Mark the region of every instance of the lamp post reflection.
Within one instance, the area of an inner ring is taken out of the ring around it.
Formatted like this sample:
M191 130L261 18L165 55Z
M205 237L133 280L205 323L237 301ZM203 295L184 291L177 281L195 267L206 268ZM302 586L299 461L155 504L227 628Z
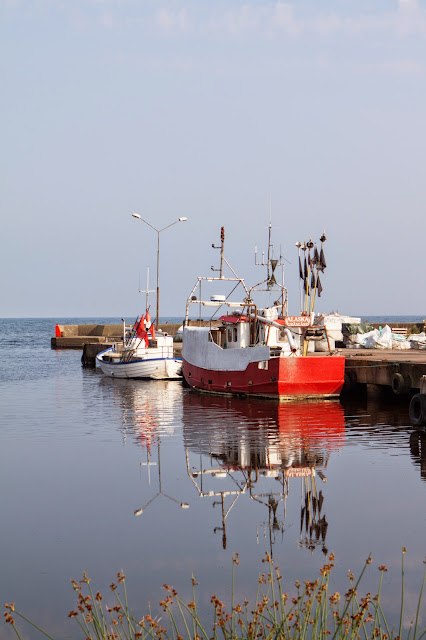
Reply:
M147 466L149 471L150 465L156 465L158 469L158 490L156 494L146 502L146 504L139 508L134 511L134 515L139 516L143 514L147 509L158 497L162 495L167 499L175 503L183 509L187 509L190 505L186 502L182 502L171 496L165 493L162 488L161 473L160 441L158 438L157 451L157 456L158 464L149 460L145 463L141 463L141 465Z

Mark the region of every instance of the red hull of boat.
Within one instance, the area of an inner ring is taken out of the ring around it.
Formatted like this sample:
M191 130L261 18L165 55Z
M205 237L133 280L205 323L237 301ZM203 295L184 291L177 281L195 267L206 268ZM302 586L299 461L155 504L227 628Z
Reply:
M219 393L244 394L271 397L306 398L315 397L330 397L339 395L344 383L345 358L341 356L308 356L300 357L271 358L267 363L268 369L259 368L259 363L250 363L245 371L213 371L194 366L183 359L183 375L189 386L201 390Z

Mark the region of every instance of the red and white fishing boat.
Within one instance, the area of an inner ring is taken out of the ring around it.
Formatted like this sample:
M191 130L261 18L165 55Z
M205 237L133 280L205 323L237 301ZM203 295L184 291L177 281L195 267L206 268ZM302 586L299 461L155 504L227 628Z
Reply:
M304 398L329 398L339 396L344 382L345 358L332 348L325 328L314 324L314 304L316 295L321 293L319 274L326 266L321 244L321 259L314 242L298 243L301 281L301 315L288 316L287 291L283 284L278 284L275 275L276 266L283 265L282 259L273 259L270 224L267 260L257 263L267 267L267 278L248 290L243 279L238 278L223 255L224 231L222 227L220 248L221 254L220 273L218 277L199 277L188 299L183 333L182 370L186 382L192 388L208 392L289 399ZM259 309L254 299L262 291L273 295L274 304ZM218 284L222 290L226 287L232 291L228 295L222 293L206 296L205 289ZM329 346L328 351L314 352L313 345L320 340ZM201 320L205 307L214 307L214 312L209 321ZM197 320L190 320L190 310L194 304L198 307ZM231 277L224 277L224 262L232 273ZM305 271L300 260L300 248L304 251ZM235 297L239 289L240 299ZM321 242L326 241L323 234Z

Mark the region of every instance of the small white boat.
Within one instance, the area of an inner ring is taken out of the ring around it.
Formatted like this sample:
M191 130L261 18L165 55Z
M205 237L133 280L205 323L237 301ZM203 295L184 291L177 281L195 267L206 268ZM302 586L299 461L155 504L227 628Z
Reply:
M104 374L111 377L137 379L181 379L182 360L174 356L173 347L173 336L161 331L155 331L150 321L149 312L146 316L136 321L134 326L124 334L123 343L116 343L111 347L100 353L96 357L97 364Z

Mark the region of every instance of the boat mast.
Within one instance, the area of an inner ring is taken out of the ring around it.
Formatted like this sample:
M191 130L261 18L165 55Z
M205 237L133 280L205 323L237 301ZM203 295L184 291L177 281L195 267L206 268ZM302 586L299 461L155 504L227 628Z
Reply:
M267 269L267 278L268 282L270 279L270 275L271 255L271 251L272 247L271 242L271 232L272 228L271 219L270 217L268 236L268 248Z
M220 279L223 279L223 268L224 254L224 250L225 230L223 226L221 228L221 235L220 233L221 241L221 246L216 246L213 242L212 247L212 248L216 249L220 249L220 269L215 269L212 265L211 270L214 271L219 271L220 273Z
M147 267L147 281L146 290L140 290L139 288L139 293L146 293L146 309L148 312L149 306L149 293L151 293L155 291L153 290L149 290L149 267Z
M268 248L266 262L265 261L265 253L262 251L262 258L261 262L258 262L257 251L257 245L255 248L255 266L267 266L267 276L265 280L251 288L251 290L256 289L260 290L259 288L262 284L266 283L267 290L270 291L276 287L280 288L281 296L281 313L283 316L286 303L284 292L286 291L284 284L284 262L283 257L281 254L281 248L279 258L273 258L274 250L272 242L272 224L270 219L268 230ZM282 283L280 284L276 281L275 272L277 266L282 266Z

